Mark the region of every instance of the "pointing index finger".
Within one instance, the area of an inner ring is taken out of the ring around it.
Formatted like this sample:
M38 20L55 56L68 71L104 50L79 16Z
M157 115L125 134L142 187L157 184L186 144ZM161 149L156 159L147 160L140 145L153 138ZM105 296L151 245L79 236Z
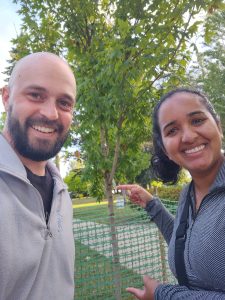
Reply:
M137 186L133 184L123 184L125 185L120 185L116 187L117 189L126 190L130 190L135 187Z

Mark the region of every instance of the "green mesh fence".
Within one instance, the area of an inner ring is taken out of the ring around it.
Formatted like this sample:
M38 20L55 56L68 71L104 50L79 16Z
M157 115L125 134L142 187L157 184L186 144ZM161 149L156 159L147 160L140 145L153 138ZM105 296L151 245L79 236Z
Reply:
M99 204L94 202L81 205L75 205L74 214L74 231L76 251L75 274L75 278L76 290L75 299L80 300L99 299L97 300L116 299L133 299L133 297L124 290L127 286L143 287L142 275L148 274L152 277L163 282L176 282L169 269L167 261L167 246L155 224L150 221L144 210L128 203L125 204L118 199L114 201L114 217L110 219L107 203ZM173 214L177 204L165 200L165 204Z

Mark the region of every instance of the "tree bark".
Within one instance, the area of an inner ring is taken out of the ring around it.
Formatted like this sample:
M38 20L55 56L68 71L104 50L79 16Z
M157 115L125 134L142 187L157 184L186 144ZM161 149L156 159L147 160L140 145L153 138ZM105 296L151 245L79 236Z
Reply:
M120 268L119 255L119 251L117 233L115 218L113 201L112 188L112 183L109 179L109 174L106 174L105 178L106 192L107 197L108 201L108 209L109 213L110 229L111 241L113 256L113 276L115 288L115 300L121 300L121 279Z

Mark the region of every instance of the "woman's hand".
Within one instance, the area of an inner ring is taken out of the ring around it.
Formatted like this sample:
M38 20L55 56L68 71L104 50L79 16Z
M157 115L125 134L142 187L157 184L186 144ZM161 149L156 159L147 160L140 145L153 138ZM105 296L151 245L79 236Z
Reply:
M132 202L139 205L144 208L145 208L147 204L153 197L150 193L140 186L135 184L127 184L123 185L120 185L115 188L122 190L126 190L126 193Z
M132 287L127 288L126 291L127 291L135 296L137 299L142 300L154 300L154 296L155 290L160 284L160 282L156 280L151 278L148 276L144 276L143 278L144 284L144 288L143 290Z

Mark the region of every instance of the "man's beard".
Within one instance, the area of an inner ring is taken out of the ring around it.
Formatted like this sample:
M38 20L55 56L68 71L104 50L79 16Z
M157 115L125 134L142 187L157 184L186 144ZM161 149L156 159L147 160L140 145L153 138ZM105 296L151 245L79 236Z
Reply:
M19 120L12 115L12 107L10 107L8 115L8 127L13 144L14 147L17 152L24 157L25 157L34 161L45 161L53 157L60 151L68 136L68 132L63 134L64 128L63 126L54 121L49 120L44 117L38 118L27 118L23 126L19 122ZM55 128L58 134L58 138L55 143L50 146L50 143L47 138L45 139L37 139L33 144L29 140L28 133L28 129L31 128L31 125L35 125L39 126Z

